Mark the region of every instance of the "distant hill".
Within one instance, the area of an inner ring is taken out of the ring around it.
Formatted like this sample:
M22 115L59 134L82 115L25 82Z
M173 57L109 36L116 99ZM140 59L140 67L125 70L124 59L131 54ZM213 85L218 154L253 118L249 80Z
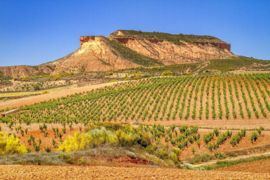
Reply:
M80 36L80 46L77 50L66 56L55 61L36 66L22 66L0 67L0 73L2 76L15 77L19 77L40 74L57 74L63 72L96 71L107 71L132 68L137 67L149 67L155 65L161 66L166 65L183 64L203 62L212 59L229 59L236 56L230 50L230 45L217 38L210 36L185 35L181 34L175 35L166 33L152 32L147 32L128 30L117 30L107 37L99 36Z

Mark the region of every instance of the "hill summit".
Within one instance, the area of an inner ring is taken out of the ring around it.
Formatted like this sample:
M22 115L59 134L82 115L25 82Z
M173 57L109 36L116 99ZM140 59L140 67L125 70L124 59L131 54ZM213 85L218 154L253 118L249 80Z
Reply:
M203 36L179 34L175 35L166 33L154 32L146 32L130 30L118 30L107 36L82 36L79 38L80 42L80 46L77 50L66 56L55 61L36 66L24 66L0 67L0 73L4 76L9 76L16 77L27 76L40 73L55 74L63 72L94 71L105 71L132 68L142 66L145 67L149 67L155 65L165 65L180 64L204 62L204 61L212 59L226 59L236 56L230 51L231 45L217 38L210 36Z

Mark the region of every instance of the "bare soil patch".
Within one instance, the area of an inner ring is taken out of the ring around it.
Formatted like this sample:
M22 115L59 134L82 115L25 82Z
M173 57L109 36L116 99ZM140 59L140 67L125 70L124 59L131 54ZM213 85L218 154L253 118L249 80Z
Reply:
M13 165L9 166L0 166L0 178L3 179L68 179L181 179L235 179L270 179L270 174L262 173L233 172L229 171L201 171L187 170L168 168L160 168L124 167L116 167L94 166L32 166L28 166Z

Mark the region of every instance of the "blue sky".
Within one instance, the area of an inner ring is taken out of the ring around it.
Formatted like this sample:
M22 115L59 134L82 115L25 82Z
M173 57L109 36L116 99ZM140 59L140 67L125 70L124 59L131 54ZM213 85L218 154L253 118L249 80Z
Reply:
M175 34L179 33L200 35L211 35L219 38L231 44L232 52L238 55L242 55L261 59L270 60L270 0L253 1L249 0L188 0L184 1L180 0L176 1L144 0L106 1L98 0L78 0L0 0L0 66L21 65L36 65L58 59L65 56L79 48L79 36L86 35L102 35L106 36L118 29L121 29L164 32Z

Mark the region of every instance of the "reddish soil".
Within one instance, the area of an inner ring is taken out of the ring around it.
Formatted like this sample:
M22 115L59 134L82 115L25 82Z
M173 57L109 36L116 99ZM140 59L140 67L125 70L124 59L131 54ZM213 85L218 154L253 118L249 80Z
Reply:
M175 125L177 126L186 125L190 125L201 127L213 128L218 127L216 128L221 128L225 129L226 128L235 129L239 129L243 128L252 129L256 128L263 127L266 129L270 129L270 119L242 119L228 120L222 119L224 120L215 119L217 120L208 119L210 120L186 120L182 119L184 120L174 120L166 121L168 120L158 121L140 121L141 123L146 124L159 124L167 126ZM134 121L125 121L128 123L132 123L136 121Z
M256 142L251 143L250 138L253 131L248 131L246 132L246 136L242 138L237 146L233 147L230 143L230 138L228 139L215 150L214 149L211 153L207 148L207 146L203 140L203 135L204 135L214 131L213 130L203 129L199 129L198 133L200 133L200 142L201 144L199 148L197 144L195 141L192 145L189 141L188 143L188 147L185 147L182 151L182 153L180 157L181 160L184 160L189 157L193 157L194 156L191 150L192 147L194 147L196 152L194 153L198 154L205 153L209 153L214 154L214 152L227 152L239 150L244 150L250 148L266 145L270 144L270 132L268 131L263 131L261 137L260 135ZM251 151L248 153L255 153L264 152L266 151L262 149L258 149L256 150ZM212 143L217 141L218 137L215 136L209 143ZM168 141L169 147L177 147L177 145L172 145L169 140L169 143ZM238 130L234 131L233 130L232 137L238 132L241 130L237 131ZM164 137L160 140L165 144ZM226 131L221 129L220 133L224 133ZM180 134L178 130L178 135Z
M213 171L232 171L243 172L260 173L269 173L270 175L270 159L266 159L268 160L254 161L256 162L243 163L228 167L216 169Z
M211 129L199 129L198 133L200 134L200 142L201 144L199 148L196 142L192 144L188 141L188 147L185 147L182 152L181 159L182 161L188 157L194 157L190 147L194 147L197 153L204 153L208 152L213 154L217 151L220 152L226 152L238 150L242 150L246 149L265 145L270 144L269 140L270 138L270 131L262 131L262 136L259 136L256 142L251 143L250 138L253 131L247 131L246 136L242 138L238 145L234 147L230 144L230 138L228 139L215 150L211 152L207 149L207 146L203 140L203 135L207 134L214 131ZM11 131L6 124L0 124L2 127L2 131L7 133L11 132L16 134L17 136L21 138L21 143L30 148L34 152L33 142L30 146L27 141L31 135L35 137L35 142L38 144L39 137L42 141L41 146L41 152L45 152L44 147L51 147L51 151L55 151L52 144L52 139L56 140L58 146L60 139L57 135L55 139L54 133L52 129L58 127L61 134L63 126L60 124L46 124L49 133L47 137L44 136L44 133L39 130L39 125L43 125L38 123L34 123L30 125L23 124L20 126L24 129L29 128L28 133L22 136L20 132L18 133L14 130L19 124L15 125L12 131ZM71 130L67 124L66 127L66 134L63 134L62 140L63 140L70 136L75 132L79 132L79 126L83 127L82 131L84 131L84 124L72 124L73 130ZM210 143L216 142L218 138L216 135ZM241 131L239 130L233 130L232 136ZM177 147L177 145L172 145L169 140L168 144L170 148L171 147ZM166 145L165 138L161 138L161 142ZM179 130L176 127L177 134L180 134ZM220 133L224 133L226 130L220 130ZM254 153L258 153L259 150L251 152ZM175 133L173 133L173 139L175 139Z
M56 143L56 145L59 145L60 141L60 139L56 132L56 138L52 129L53 128L57 128L58 126L59 132L63 133L62 140L63 140L70 136L75 132L79 132L79 126L83 127L82 128L82 132L84 132L84 125L80 124L74 124L72 125L73 129L71 131L68 125L66 125L66 131L65 135L62 131L63 125L59 124L46 124L47 126L48 135L49 136L45 137L44 133L39 130L39 125L44 125L40 123L34 123L29 125L23 124L20 125L23 129L28 128L29 130L26 135L25 133L23 137L20 131L17 133L14 128L19 126L19 124L16 124L13 128L13 130L10 130L6 124L1 123L0 126L2 127L2 131L6 133L15 133L16 137L20 137L20 143L31 149L31 152L35 152L32 141L30 145L27 140L30 138L31 134L35 139L36 144L39 145L39 138L41 139L40 150L40 152L45 152L45 147L51 147L51 151L54 152L55 150L53 147L52 139L55 139Z
M270 174L256 173L239 172L223 171L222 172L216 171L202 171L186 170L170 168L163 168L121 167L90 166L29 166L12 165L8 166L0 166L0 179L41 179L213 179L220 179L218 180L227 179L270 179Z
M47 130L49 134L47 135L49 136L45 137L44 133L39 130L40 131L31 131L26 134L28 135L20 136L21 141L20 139L21 144L22 144L30 148L31 150L31 152L35 152L35 150L33 146L33 142L32 141L30 145L27 140L29 139L31 135L34 137L35 137L35 141L38 145L39 144L39 140L40 138L42 142L40 145L40 152L45 152L45 147L51 147L51 151L53 152L57 150L53 148L52 138L53 139L55 139L57 147L59 145L60 141L60 139L56 133L56 137L54 134L54 131L52 130ZM66 132L67 133L63 134L61 129L59 129L59 133L60 131L63 135L62 140L66 139L67 137L72 136L73 133L77 131L78 133L79 131L79 129L74 130L71 130L67 128Z

